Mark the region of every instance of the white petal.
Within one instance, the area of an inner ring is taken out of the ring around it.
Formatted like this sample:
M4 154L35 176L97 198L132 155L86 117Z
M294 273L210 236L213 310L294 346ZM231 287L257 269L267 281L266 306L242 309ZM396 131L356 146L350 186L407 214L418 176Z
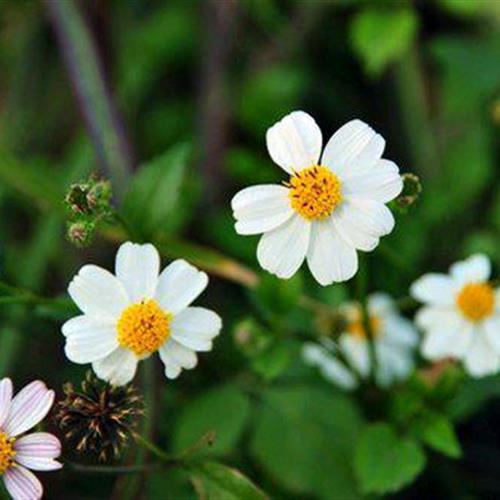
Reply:
M97 266L91 265L86 265L80 269L79 273L74 277L69 286L68 291L71 297L81 311L87 314L93 315L113 317L119 317L124 308L129 304L129 299L122 283L112 274L108 271Z
M186 347L196 351L211 351L213 338L219 334L222 327L222 320L215 312L201 307L189 307L173 318L171 325L171 332L172 338Z
M383 324L383 335L387 342L393 345L409 348L414 347L418 342L419 336L411 321L396 314L391 314L383 318L382 322Z
M197 363L197 358L196 353L192 350L171 339L162 346L159 351L160 357L165 365L165 373L168 379L175 379L180 373L182 368L187 369L191 369L195 367Z
M27 431L39 423L47 414L52 406L55 395L54 391L47 389L46 385L40 381L34 381L26 386L13 398L8 416L2 428L9 436L14 437Z
M247 188L240 191L235 195L231 202L234 216L237 220L235 227L237 233L243 235L260 234L276 228L288 220L294 213L290 204L289 193L289 189L284 186L274 185L260 185Z
M257 252L257 257L262 268L283 279L288 279L299 269L305 258L309 242L311 223L302 218L300 215L295 215L288 221L278 228L270 232L263 235L258 245Z
M120 347L106 357L93 363L92 366L95 373L101 379L109 382L114 385L124 385L130 382L134 377L137 369L138 359L132 352L126 349Z
M488 340L483 331L476 331L470 347L465 355L464 364L467 372L474 377L480 377L496 373L500 368L500 356Z
M368 343L366 341L357 339L349 334L343 334L339 339L339 344L342 352L350 365L361 375L366 378L370 371L370 359L368 347Z
M150 244L135 244L130 242L126 242L120 246L116 256L115 267L116 276L123 284L127 292L131 302L136 303L144 299L153 297L156 289L160 267L160 258L158 252L154 246Z
M54 459L60 456L61 450L61 443L53 434L39 432L24 436L14 442L14 448L16 452L15 459L16 462L32 470L45 471L61 469L62 465Z
M41 500L43 493L43 486L34 474L22 466L14 466L16 467L11 467L4 473L4 483L9 493L14 500Z
M454 322L438 325L429 330L425 333L421 349L422 355L426 358L432 360L438 360L447 357L452 357L461 358L468 352L475 333L473 325L462 320L457 316Z
M327 166L338 175L343 180L355 176L364 174L380 159L385 147L385 140L370 127L365 123L359 120L352 120L344 125L331 137L326 146L321 160L321 164Z
M401 380L407 377L413 368L413 359L408 350L382 342L376 342L376 352L378 365L377 376L377 381L379 385L385 387L389 385L394 381Z
M13 389L12 381L8 378L3 378L5 379L0 380L0 428L1 428L9 412L11 404Z
M352 196L370 199L382 203L386 203L392 200L401 193L403 186L402 178L399 173L399 169L395 163L389 160L381 159L376 162L372 168L367 171L364 175L358 175L345 179L342 185L342 193L346 196Z
M495 315L488 318L484 321L483 326L486 336L488 340L495 350L500 354L500 315Z
M320 130L314 119L309 115L302 111L295 111L285 117L270 128L267 132L266 137L267 147L270 155L274 162L291 175L296 172L304 168L318 164L322 145L322 135Z
M445 274L430 273L423 276L413 283L410 289L410 292L413 297L419 301L433 305L442 306L453 306L455 303L455 298L456 286L452 279Z
M491 263L487 256L482 254L476 254L463 261L453 264L450 268L450 273L456 280L456 281L462 285L473 282L484 282L489 279L491 272Z
M456 309L448 307L425 306L418 311L415 317L415 322L418 327L425 330L435 328L442 324L450 324L460 320L461 318Z
M378 316L384 316L392 314L396 314L396 309L393 298L388 294L381 292L376 292L371 294L368 298L368 307L370 314L374 314Z
M117 338L116 322L106 317L102 318L92 317L86 315L82 315L73 318L65 322L62 328L63 334L67 337L66 341L65 350L66 356L72 361L76 363L83 364L96 361L105 357L117 348L119 344Z
M320 285L326 286L334 282L340 282L345 281L353 277L358 268L358 260L356 250L342 239L334 226L331 218L320 221L315 221L312 225L310 242L307 257L308 265L311 272Z
M208 276L184 260L176 260L169 265L161 274L158 281L158 285L156 293L156 299L162 308L175 315L191 304L204 290L208 283Z
M337 229L345 240L358 249L365 251L371 251L378 245L380 237L388 234L393 230L395 221L391 211L383 204L372 200L357 198L348 198L332 213L332 219Z
M303 352L303 357L306 363L318 367L324 378L346 390L351 390L356 388L358 384L356 379L352 373L338 360L332 355L326 352L326 350L320 346L312 343L308 343L304 345Z

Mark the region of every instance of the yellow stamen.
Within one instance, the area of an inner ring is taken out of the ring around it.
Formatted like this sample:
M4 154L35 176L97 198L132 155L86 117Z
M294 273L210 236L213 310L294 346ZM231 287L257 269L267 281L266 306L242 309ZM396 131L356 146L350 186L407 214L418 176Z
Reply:
M347 326L347 331L351 334L358 339L367 339L367 333L364 326L360 316L359 319L354 320L349 322ZM374 337L378 335L380 330L380 319L375 316L370 316L369 320L371 333Z
M292 176L289 183L287 184L290 189L289 194L292 208L298 213L308 220L323 219L329 216L333 211L342 201L341 183L338 177L327 168L321 165L315 165L304 169Z
M13 447L14 442L16 438L9 438L6 433L0 432L0 475L3 475L7 469L14 465L14 457L16 453Z
M470 321L480 321L492 314L494 307L495 300L494 293L492 286L486 283L469 283L463 287L456 297L456 303L462 314Z
M170 333L170 323L172 319L172 315L162 310L154 300L151 299L137 304L133 304L124 310L117 324L118 336L118 341L121 346L130 350L140 357L157 351L167 339Z

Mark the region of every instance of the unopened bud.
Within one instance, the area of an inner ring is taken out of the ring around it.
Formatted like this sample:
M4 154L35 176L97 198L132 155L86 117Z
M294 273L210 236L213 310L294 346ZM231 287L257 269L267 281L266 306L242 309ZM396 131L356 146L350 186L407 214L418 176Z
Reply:
M420 179L417 175L410 173L406 173L402 175L403 183L403 188L402 192L395 201L398 208L402 210L406 210L417 202L420 195L422 191L422 185Z
M67 236L69 241L79 247L84 247L89 245L92 239L93 234L95 226L92 222L76 222L69 224L67 232Z

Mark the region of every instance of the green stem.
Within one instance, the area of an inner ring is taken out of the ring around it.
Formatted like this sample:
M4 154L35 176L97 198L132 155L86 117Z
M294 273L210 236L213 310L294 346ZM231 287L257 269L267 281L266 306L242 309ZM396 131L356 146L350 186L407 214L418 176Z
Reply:
M69 75L74 85L81 111L94 144L95 150L101 161L102 166L113 182L115 195L121 199L126 187L128 179L133 168L129 144L126 141L124 132L104 77L102 65L99 59L93 38L74 0L45 0L45 4L58 39L59 45L65 61Z
M154 455L159 459L165 462L172 463L176 462L177 460L148 439L141 435L137 435L136 438L137 442Z
M173 464L166 463L155 463L139 465L121 466L89 465L72 463L68 463L69 468L74 471L79 473L102 474L129 474L150 472L169 467Z
M376 383L376 379L378 366L374 336L374 332L372 331L368 307L368 282L369 278L368 271L368 258L364 255L360 260L360 264L358 272L356 276L356 283L358 299L360 306L362 324L367 336L369 352L371 372L371 377L374 384Z

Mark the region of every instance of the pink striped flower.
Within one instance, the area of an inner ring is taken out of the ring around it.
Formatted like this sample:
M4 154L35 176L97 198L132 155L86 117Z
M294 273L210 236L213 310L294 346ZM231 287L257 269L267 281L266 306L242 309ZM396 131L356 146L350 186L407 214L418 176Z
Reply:
M42 381L34 381L24 388L12 399L13 387L12 382L9 378L5 378L0 381L0 474L9 493L16 500L37 500L41 498L43 493L43 486L37 478L29 469L37 471L48 471L60 469L63 465L53 459L59 457L61 450L61 445L58 439L50 433L39 432L23 435L44 419L52 406L55 396L54 391L48 389Z

